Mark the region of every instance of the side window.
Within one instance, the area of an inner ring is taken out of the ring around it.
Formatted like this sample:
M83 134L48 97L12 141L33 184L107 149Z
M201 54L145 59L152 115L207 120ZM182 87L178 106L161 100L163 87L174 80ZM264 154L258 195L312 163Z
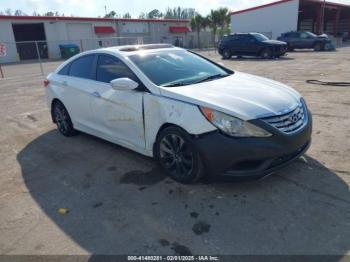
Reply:
M88 55L78 58L72 62L70 67L69 74L71 76L83 78L88 79L94 79L94 77L92 73L93 71L94 65L95 55Z
M308 38L308 34L304 33L302 33L301 32L300 37L304 39Z
M104 55L99 55L96 72L96 80L99 81L109 83L111 80L119 78L127 77L137 82L139 82L137 78L131 70L121 61L115 57Z
M68 64L64 66L58 73L60 75L68 75L69 71L69 68L70 64Z
M256 42L256 41L255 37L251 35L247 35L246 38L246 42L252 43Z

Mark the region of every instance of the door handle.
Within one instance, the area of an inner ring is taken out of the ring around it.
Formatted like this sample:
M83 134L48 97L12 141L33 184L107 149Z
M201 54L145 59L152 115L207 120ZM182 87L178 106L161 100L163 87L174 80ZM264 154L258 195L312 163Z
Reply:
M91 94L91 95L97 98L100 98L102 96L96 91L92 93Z
M67 81L63 81L62 84L62 85L66 87L67 85L68 87L68 85Z

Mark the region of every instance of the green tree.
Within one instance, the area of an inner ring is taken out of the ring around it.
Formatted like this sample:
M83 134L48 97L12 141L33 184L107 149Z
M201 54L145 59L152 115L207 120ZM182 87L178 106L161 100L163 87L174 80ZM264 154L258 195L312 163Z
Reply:
M54 12L50 11L45 13L44 12L43 16L53 16L56 14Z
M116 17L117 13L116 12L112 10L113 11L111 11L103 17L107 18L111 18Z
M11 16L12 14L12 10L9 8L8 8L5 10L5 14Z
M220 8L215 10L211 10L210 14L208 15L209 25L212 30L213 35L213 39L215 42L215 38L219 30L219 34L221 37L224 33L229 32L229 28L230 18L229 12L227 8Z
M191 22L190 23L192 31L195 31L197 35L197 42L198 48L201 48L200 35L201 30L205 28L209 25L209 21L207 17L204 17L202 16L198 13L197 12L195 16L191 18Z
M147 14L143 12L139 14L141 15L137 16L139 17L137 18L144 19L147 17Z
M165 13L164 18L179 19L190 19L196 15L195 9L191 8L187 8L177 7L172 8L168 7Z
M128 12L124 14L123 17L124 18L130 19L131 17L130 13Z
M163 16L163 14L157 9L155 9L151 11L147 14L147 18L151 19L156 18L162 18Z
M17 9L16 11L15 9L14 15L17 16L24 16L28 15L21 10Z

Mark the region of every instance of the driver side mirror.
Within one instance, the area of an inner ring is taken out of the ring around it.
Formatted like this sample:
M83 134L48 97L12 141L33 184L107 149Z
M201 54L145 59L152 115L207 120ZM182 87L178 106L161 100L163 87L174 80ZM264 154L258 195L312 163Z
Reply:
M129 78L125 77L126 78L118 78L111 81L110 82L111 85L113 89L118 90L125 90L123 91L129 90L133 90L137 88L139 84L133 80Z

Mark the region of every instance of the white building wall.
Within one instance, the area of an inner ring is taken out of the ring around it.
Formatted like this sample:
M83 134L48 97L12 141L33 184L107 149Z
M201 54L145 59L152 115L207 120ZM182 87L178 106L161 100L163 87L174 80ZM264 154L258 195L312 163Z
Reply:
M5 43L7 50L7 57L0 57L0 63L19 62L19 57L17 53L17 48L15 42L12 24L17 23L43 23L48 47L48 55L49 59L56 59L60 58L60 53L59 44L76 44L81 48L83 45L83 50L91 49L114 45L131 44L136 44L139 38L143 38L146 43L165 42L174 43L176 36L182 37L185 45L187 45L186 33L175 34L169 32L169 26L188 26L188 22L139 21L141 22L129 21L104 21L88 20L84 21L80 20L60 20L53 18L48 20L39 18L37 19L0 19L0 42ZM112 26L116 32L109 34L96 34L94 30L94 26ZM123 37L123 39L115 39L115 37Z
M12 28L12 24L11 21L4 20L0 20L0 42L5 44L7 52L7 55L3 57L0 57L0 63L6 63L11 62L18 61L17 49L15 44L14 43L15 41L13 32Z
M282 33L294 30L297 30L298 16L299 4L299 0L293 0L291 1L277 4L257 9L231 15L231 33L246 32L257 32L271 34L272 39L276 39Z

